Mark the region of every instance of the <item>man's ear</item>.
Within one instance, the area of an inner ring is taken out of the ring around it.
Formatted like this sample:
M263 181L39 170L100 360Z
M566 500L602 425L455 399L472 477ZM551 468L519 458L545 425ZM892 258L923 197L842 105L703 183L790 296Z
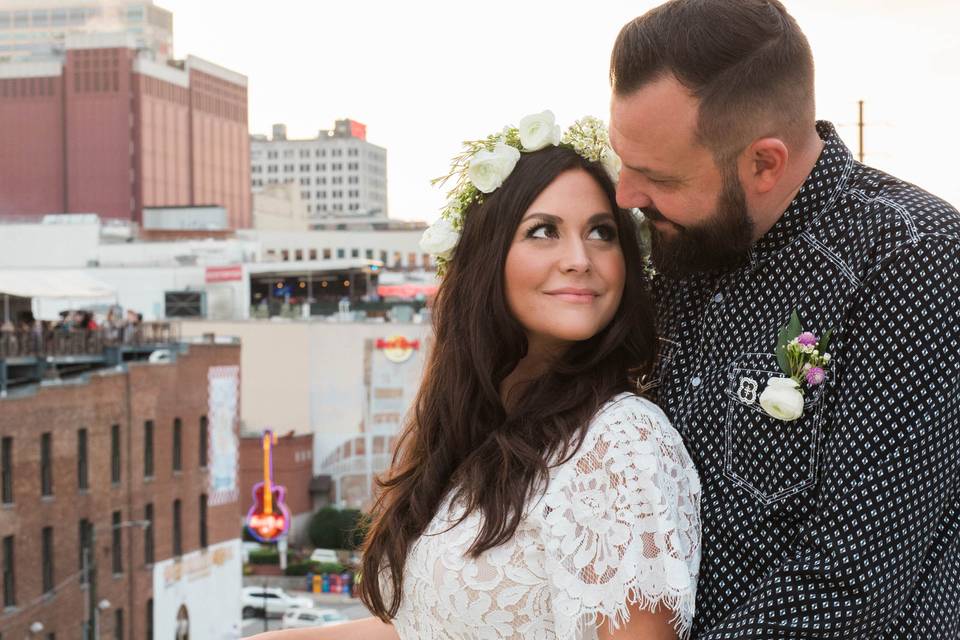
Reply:
M748 146L741 155L738 164L741 181L745 190L758 195L764 195L770 192L779 182L785 172L789 156L789 151L785 143L780 138L768 137L758 139Z

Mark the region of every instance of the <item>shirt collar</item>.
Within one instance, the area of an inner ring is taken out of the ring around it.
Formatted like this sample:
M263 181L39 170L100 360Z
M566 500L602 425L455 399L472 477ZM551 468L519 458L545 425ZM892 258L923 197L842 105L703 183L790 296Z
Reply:
M816 125L817 132L824 144L822 151L815 165L793 200L781 217L770 230L755 243L750 253L751 264L764 259L786 246L802 234L819 215L833 204L845 183L853 163L852 154L837 134L833 125L826 121L818 121Z

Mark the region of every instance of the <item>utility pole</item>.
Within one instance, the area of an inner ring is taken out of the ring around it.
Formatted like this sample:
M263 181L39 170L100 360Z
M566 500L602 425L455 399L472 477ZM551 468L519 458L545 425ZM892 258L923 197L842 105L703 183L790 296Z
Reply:
M858 123L859 139L859 146L858 159L860 163L864 163L864 100L858 101L859 113Z

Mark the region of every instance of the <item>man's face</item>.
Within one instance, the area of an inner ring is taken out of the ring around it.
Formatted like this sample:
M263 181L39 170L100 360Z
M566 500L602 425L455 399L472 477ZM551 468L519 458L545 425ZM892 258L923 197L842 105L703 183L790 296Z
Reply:
M696 100L672 75L652 82L627 96L614 96L611 108L610 142L623 162L617 190L618 204L625 208L639 208L650 221L651 257L655 269L669 276L681 276L727 266L739 260L749 249L753 241L753 225L748 213L746 197L738 176L735 163L721 169L716 164L712 153L695 139L698 108Z

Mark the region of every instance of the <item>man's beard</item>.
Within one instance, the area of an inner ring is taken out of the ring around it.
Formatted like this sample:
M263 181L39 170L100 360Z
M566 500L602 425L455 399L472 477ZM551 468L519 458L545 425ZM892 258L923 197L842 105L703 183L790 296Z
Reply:
M744 191L735 173L725 171L721 193L718 197L715 213L697 226L681 227L668 222L674 228L665 234L650 222L651 261L655 270L669 277L680 278L697 273L725 269L740 263L749 251L753 243L753 222L748 216ZM640 209L651 220L667 220L659 211L651 207Z

